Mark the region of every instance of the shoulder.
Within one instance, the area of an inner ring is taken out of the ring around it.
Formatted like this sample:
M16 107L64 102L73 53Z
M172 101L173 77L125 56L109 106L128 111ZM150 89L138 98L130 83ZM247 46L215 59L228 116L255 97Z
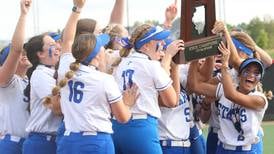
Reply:
M255 91L248 94L251 96L256 96L260 97L264 100L265 104L264 108L267 108L268 104L268 101L264 93L263 93L259 91Z
M0 86L0 88L7 88L15 84L17 80L18 81L19 80L19 76L15 75L13 75L11 79L5 84Z

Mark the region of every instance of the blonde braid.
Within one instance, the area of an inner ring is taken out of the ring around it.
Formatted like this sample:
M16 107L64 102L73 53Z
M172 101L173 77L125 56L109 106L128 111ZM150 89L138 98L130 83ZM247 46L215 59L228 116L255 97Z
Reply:
M89 54L94 48L96 43L96 38L94 34L81 34L77 37L76 37L72 46L72 54L76 61L70 64L70 70L65 74L65 78L60 81L52 90L52 96L50 97L45 98L44 105L49 106L53 104L51 99L57 96L60 96L60 89L64 87L65 87L68 82L74 75L77 70L79 70L80 66L80 62L82 62Z
M45 98L44 103L45 106L50 106L52 104L51 99L51 97L53 97L61 94L60 93L61 88L65 87L69 80L74 76L75 72L79 69L80 65L80 63L78 62L74 62L70 64L70 70L65 74L65 78L60 81L57 85L57 86L52 89L52 94L50 98L49 96Z

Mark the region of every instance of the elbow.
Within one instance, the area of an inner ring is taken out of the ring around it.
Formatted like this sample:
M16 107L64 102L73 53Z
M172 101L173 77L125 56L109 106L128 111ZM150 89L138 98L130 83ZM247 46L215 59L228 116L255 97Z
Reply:
M272 60L270 61L268 61L264 63L265 68L267 68L271 66L272 64Z
M123 116L117 117L117 121L120 123L124 124L128 122L130 120L131 116L131 114L130 114L126 116Z
M173 108L177 106L179 101L179 96L176 96L171 99L167 101L166 106L170 108Z

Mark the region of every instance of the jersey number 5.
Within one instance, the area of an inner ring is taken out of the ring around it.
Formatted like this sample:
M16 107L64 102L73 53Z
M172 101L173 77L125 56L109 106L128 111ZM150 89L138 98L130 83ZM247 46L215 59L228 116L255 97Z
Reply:
M83 89L85 85L84 84L84 83L77 81L73 82L71 79L68 83L68 84L70 91L69 97L69 101L72 102L73 99L73 102L78 104L81 103L81 102L83 98L83 91L80 90Z

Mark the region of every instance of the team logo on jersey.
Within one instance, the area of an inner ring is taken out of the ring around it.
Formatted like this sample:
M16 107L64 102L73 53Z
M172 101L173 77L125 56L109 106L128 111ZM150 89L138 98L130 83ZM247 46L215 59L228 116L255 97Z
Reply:
M243 141L245 138L243 134L244 134L244 132L242 128L242 123L246 122L247 120L246 109L243 108L239 106L236 107L236 106L234 103L231 108L224 105L220 103L218 103L219 118L220 116L223 119L230 120L235 128L239 134L238 138L236 139L239 141Z

